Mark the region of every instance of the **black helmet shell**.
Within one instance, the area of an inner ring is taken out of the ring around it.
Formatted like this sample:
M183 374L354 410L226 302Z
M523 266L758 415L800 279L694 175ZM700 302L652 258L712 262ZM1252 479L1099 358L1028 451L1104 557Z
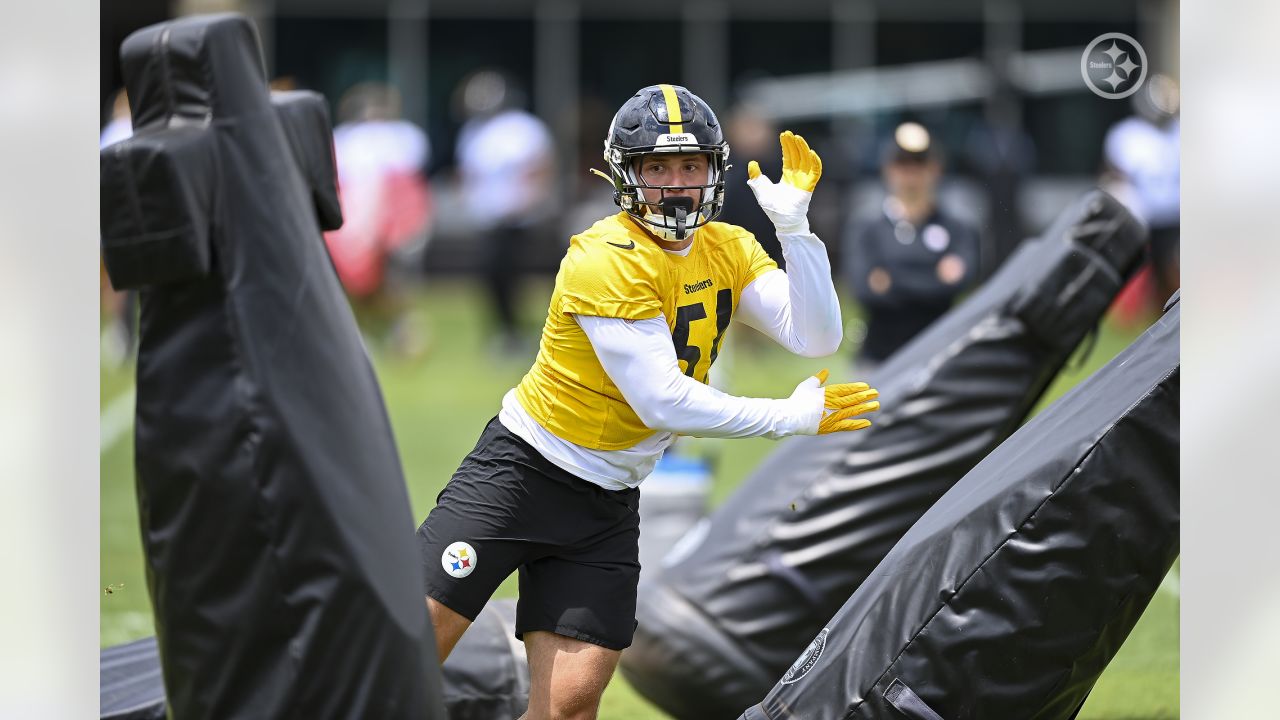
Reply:
M644 87L625 102L615 115L606 138L604 155L615 189L615 202L631 216L663 231L671 228L662 217L661 199L658 203L646 202L638 188L649 187L634 170L634 159L657 152L684 153L700 153L708 155L710 171L707 184L694 186L668 186L660 189L663 198L668 190L701 189L701 200L685 229L692 229L712 221L723 210L724 178L729 152L719 121L707 103L684 87L666 84Z

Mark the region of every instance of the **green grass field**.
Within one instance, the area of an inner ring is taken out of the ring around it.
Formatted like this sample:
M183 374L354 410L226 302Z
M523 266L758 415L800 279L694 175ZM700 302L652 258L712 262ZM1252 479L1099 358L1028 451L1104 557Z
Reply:
M474 443L485 422L496 412L501 397L526 371L533 356L498 358L490 351L483 298L477 287L460 281L434 282L413 300L425 316L432 337L425 357L412 361L389 356L374 345L371 349L405 469L414 519L424 518L441 487ZM132 428L118 420L132 414L133 367L102 369L101 394L104 432L101 452L100 643L107 646L154 634L146 588L133 488ZM1179 714L1179 601L1176 568L1094 690L1081 718L1137 719L1176 718ZM834 380L843 377L845 355L820 361L794 357L738 325L728 336L733 343L716 367L727 370L727 389L737 394L779 397L789 394L799 380L821 368L830 367ZM721 502L774 445L770 440L726 440L721 446L712 502ZM1041 408L1109 360L1139 333L1104 325L1092 355L1077 368L1074 360L1049 390ZM606 720L658 720L667 717L630 689L621 676L616 676L605 695L600 717ZM523 313L532 333L541 326L550 286L541 285L528 289ZM515 596L514 577L501 587L498 596Z

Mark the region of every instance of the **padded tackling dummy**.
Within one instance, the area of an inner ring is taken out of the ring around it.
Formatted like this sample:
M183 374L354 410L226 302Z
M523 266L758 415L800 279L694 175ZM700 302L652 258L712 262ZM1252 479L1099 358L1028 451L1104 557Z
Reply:
M690 444L690 438L681 438L676 445L666 451L653 470L640 485L639 513L640 517L639 557L641 569L638 583L642 585L651 581L659 574L663 560L682 537L706 516L711 487L712 467L709 461L693 452L685 453L678 446Z
M954 486L908 532L820 632L762 702L741 716L751 720L886 718L966 720L1013 717L1061 720L1074 717L1097 679L1138 620L1179 553L1179 309L1175 303L1155 325L1116 358L1020 429Z
M524 644L515 638L516 601L512 599L497 599L488 602L461 638L443 665L444 700L450 720L514 720L526 712L529 701L530 678Z
M442 667L444 704L449 720L514 720L527 710L529 698L529 674L524 645L515 639L515 599L491 600L462 637ZM165 694L156 639L149 637L129 643L102 649L100 657L100 704L102 720L162 720L166 717Z
M100 717L104 720L164 720L166 716L165 699L158 651L154 637L148 637L133 642L102 649L100 655Z
M135 438L138 508L165 686L173 717L443 717L439 669L424 602L406 485L379 387L320 233L339 225L328 116L322 99L308 92L269 97L257 34L242 15L188 17L143 29L126 38L120 53L136 131L133 137L101 151L101 227L104 260L114 287L139 289L141 305Z
M866 380L880 391L881 408L868 431L786 439L694 533L680 541L657 580L640 588L635 641L622 655L622 673L641 694L677 718L733 718L764 696L809 641L920 516L976 463L1016 429L1084 336L1095 326L1139 260L1146 235L1141 225L1114 198L1095 190L1075 203L1038 239L1027 241L984 286L895 354Z

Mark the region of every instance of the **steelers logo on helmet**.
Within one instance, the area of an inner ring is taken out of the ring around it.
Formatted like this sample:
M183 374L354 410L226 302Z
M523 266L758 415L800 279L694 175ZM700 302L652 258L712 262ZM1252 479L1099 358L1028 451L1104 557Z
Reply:
M473 572L478 562L478 558L474 549L470 544L460 541L455 541L448 546L443 553L441 559L444 570L451 576L455 578L465 578Z
M718 120L707 103L684 87L666 84L644 87L623 104L614 117L605 140L604 157L615 189L614 200L627 214L641 222L656 235L667 240L683 240L694 230L719 217L724 201L724 175L728 166L729 148ZM650 186L638 171L639 160L654 153L703 154L708 158L708 173L704 184ZM680 192L698 190L697 201ZM642 189L650 190L651 199L646 199Z

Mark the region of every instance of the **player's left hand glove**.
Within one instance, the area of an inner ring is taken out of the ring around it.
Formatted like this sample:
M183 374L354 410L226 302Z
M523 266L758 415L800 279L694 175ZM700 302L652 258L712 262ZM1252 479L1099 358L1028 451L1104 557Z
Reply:
M760 206L773 223L778 234L810 234L807 212L812 193L821 175L822 161L801 136L785 130L780 136L783 155L783 169L781 181L776 184L761 173L758 163L753 160L748 163L748 183Z
M816 428L811 425L800 434L822 434L858 430L872 426L870 420L854 417L879 409L878 391L861 382L824 386L829 374L825 369L808 378L797 387L790 399L821 407Z

